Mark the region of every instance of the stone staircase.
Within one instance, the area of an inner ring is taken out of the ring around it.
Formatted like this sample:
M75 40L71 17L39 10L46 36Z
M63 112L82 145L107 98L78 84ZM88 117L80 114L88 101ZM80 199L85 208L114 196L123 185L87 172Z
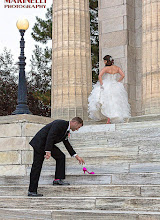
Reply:
M39 198L30 198L26 196L27 194L29 180L30 166L28 168L26 176L0 176L0 219L14 220L25 219L36 219L75 220L95 219L112 220L160 220L160 119L153 121L135 122L113 125L91 125L85 126L77 132L72 133L70 141L76 151L86 162L86 168L90 171L94 171L95 175L82 174L82 166L78 164L74 157L71 159L61 143L59 146L67 155L66 163L67 167L66 172L66 180L70 182L71 186L53 186L52 181L54 177L55 161L52 159L45 161L42 172L39 184L39 192L43 193L45 197Z

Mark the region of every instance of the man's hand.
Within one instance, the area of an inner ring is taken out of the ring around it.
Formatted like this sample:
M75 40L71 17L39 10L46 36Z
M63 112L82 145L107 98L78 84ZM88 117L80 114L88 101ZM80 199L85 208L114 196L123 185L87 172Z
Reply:
M46 155L44 156L47 160L48 159L51 157L51 153L50 152L46 152Z
M79 162L79 164L83 164L81 165L85 164L84 160L77 155L75 157Z

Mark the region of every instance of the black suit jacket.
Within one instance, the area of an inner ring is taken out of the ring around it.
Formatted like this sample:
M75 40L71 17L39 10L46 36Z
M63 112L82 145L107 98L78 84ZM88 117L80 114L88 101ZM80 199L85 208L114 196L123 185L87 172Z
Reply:
M73 150L73 149L68 140L68 138L67 129L69 125L69 121L61 120L56 120L48 124L39 131L38 132L29 143L36 151L41 152L47 151L51 151L55 144L61 142L62 140L64 144L70 155L72 156L77 153Z

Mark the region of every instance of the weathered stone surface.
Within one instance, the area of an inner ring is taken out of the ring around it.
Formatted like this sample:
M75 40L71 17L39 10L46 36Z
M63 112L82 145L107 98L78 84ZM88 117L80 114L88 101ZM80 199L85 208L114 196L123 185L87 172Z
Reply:
M129 46L134 47L135 47L135 42L136 38L135 37L135 33L131 31L129 31Z
M20 150L24 150L28 149L26 147L26 138L24 137L6 137L8 138L4 137L6 138L0 138L0 151L13 151Z
M52 212L52 219L74 219L74 215L78 219L117 219L150 220L158 219L160 215L159 211L160 197L160 167L159 146L160 138L159 134L160 130L160 121L158 116L153 116L148 118L149 121L127 123L114 125L95 125L85 126L77 132L71 134L70 140L76 151L86 161L85 165L89 172L94 171L95 175L83 174L82 166L79 166L75 158L70 157L62 143L57 145L67 154L66 164L67 164L66 174L66 179L72 185L61 187L51 185L54 178L55 166L55 159L45 160L40 179L38 191L44 194L44 198L30 198L26 197L28 189L30 169L28 166L32 157L32 151L28 144L31 136L27 137L25 143L26 149L17 150L13 151L10 147L7 151L0 151L6 155L15 152L21 155L20 165L1 165L0 174L3 173L0 179L0 215L4 213L2 209L8 212L4 219L12 220L11 219L17 220L20 215L26 219L30 219L33 212L36 220L41 218L35 210L40 210L42 214L44 209L44 219L50 218ZM11 140L19 146L21 137L17 137L18 141L13 138L6 138L6 142L1 143L8 143L7 140ZM61 212L57 212L58 209L69 209ZM135 120L142 120L142 118L134 119ZM33 127L28 126L28 130ZM19 210L15 212L16 207ZM71 208L75 209L72 212Z
M135 22L134 18L126 16L124 16L124 29L128 29L128 30L133 32L134 34L135 28Z
M51 213L52 213L51 211L41 210L31 210L31 208L28 212L28 209L23 209L23 210L18 209L18 207L14 208L16 209L6 209L0 208L0 212L1 220L3 215L3 220L23 220L21 219L30 220L52 220Z
M120 17L126 15L127 11L126 13L126 6L124 5L118 5L118 6L106 8L104 10L104 8L99 10L99 19L102 20L106 20L110 18L113 18L113 16L116 17Z
M45 126L44 124L40 124L30 123L23 123L22 128L22 136L27 137L31 137L29 136L33 137L41 128Z
M141 186L141 195L144 197L160 197L160 186L150 185L146 186L148 185L144 186Z
M123 31L114 31L113 33L113 31L109 33L103 34L102 35L100 38L102 39L99 39L103 42L102 43L103 48L110 48L119 46L124 45L126 45L128 41L128 32L125 30L121 30ZM124 68L124 65L122 65L121 68ZM115 60L116 62L117 64L117 59Z
M8 151L6 152L0 152L0 164L2 165L11 164L15 164L15 165L17 164L21 164L21 152L19 151Z
M145 213L147 214L143 214L139 216L139 220L159 220L160 218L160 214L159 213L155 213L149 214Z
M0 168L0 176L23 176L27 174L26 169L27 168L23 165L1 165ZM13 178L13 182L15 182L15 178ZM17 182L16 182L17 184L19 183Z
M63 187L47 185L42 186L40 185L38 190L39 192L44 194L45 197L75 197L80 196L81 198L86 197L102 197L109 196L114 197L129 196L133 197L136 196L140 196L140 186L116 186L96 185L80 185L63 186ZM18 185L20 186L0 186L0 195L4 197L7 193L7 196L26 196L27 191L28 189L28 185L26 186Z
M82 157L91 158L93 157L94 158L96 154L96 157L113 156L119 157L117 156L132 155L138 155L138 147L136 146L131 148L129 145L128 147L122 146L114 146L113 148L111 147L103 146L103 147L98 146L96 147L87 147L82 149L80 148L75 148L77 152L79 152L80 153ZM71 157L69 156L68 155L67 150L63 150L63 153L64 151L69 159Z
M160 159L158 155L154 155L150 154L150 155L143 156L139 155L122 155L102 156L98 158L96 157L85 157L83 158L86 162L88 165L88 166L92 165L101 166L105 166L105 165L110 163L111 166L111 163L114 167L114 164L121 164L140 163L144 163L149 161L150 159L150 162L160 163ZM73 161L73 158L67 158L67 164L70 165L76 162L77 161Z
M20 137L21 135L21 125L20 123L16 123L14 124L0 124L0 137Z
M135 0L124 0L123 3L126 4L127 4L133 7L135 6Z
M104 8L113 7L121 5L123 5L123 0L112 0L114 1L106 0L100 0L100 8Z
M155 163L142 163L140 164L131 164L130 167L130 172L133 173L140 173L138 172L145 173L149 173L160 172L160 162L159 164Z
M148 114L158 114L159 112L160 95L160 89L157 83L158 83L158 79L160 75L159 71L159 67L160 61L158 58L159 45L158 32L158 20L160 19L160 15L157 9L159 7L159 3L160 2L156 1L157 2L151 1L147 4L146 5L144 1L142 1L143 15L142 20L143 18L142 33L143 49L142 60L143 58L142 85L143 90L142 97L142 110L143 114L147 115ZM151 54L147 54L147 50L151 50Z
M133 198L126 198L123 197L119 198L97 198L96 201L96 208L104 210L119 210L138 211L159 211L160 205L160 198L137 198L139 197Z
M158 114L153 114L151 115L146 115L134 117L131 117L129 120L129 122L141 122L144 121L142 122L147 121L153 121L151 122L156 121L158 121L160 119L160 115Z
M111 184L111 174L106 175L106 174L85 175L81 174L74 175L76 174L68 175L66 175L66 180L72 184L70 185L98 185L96 184L103 185L107 185ZM3 184L12 185L20 185L29 184L29 176L21 177L21 176L18 172L16 176L17 177L9 176L0 176L0 185L5 185ZM48 175L42 175L40 176L39 185L45 185L47 184L52 185L54 177L53 172L49 172L51 173Z
M14 197L2 197L1 195L0 200L0 208L7 208L14 209L12 208L18 207L18 209L24 209L29 208L27 209L45 210L64 209L64 208L71 209L71 208L76 209L94 209L95 207L95 198L86 198L72 197L64 198L66 197L61 198L57 197L53 197L47 198L48 197L42 198L32 198L19 196L12 198Z
M140 128L141 129L147 128L148 131L151 131L151 129L156 129L154 130L158 131L160 123L159 119L160 115L145 115L147 116L142 116L133 118L133 119L137 119L135 123L127 123L123 124L119 125L121 124L116 124L116 130L133 129L133 128L136 129ZM137 131L136 132L139 134Z
M135 10L135 17L136 21L137 19L141 19L142 21L142 7L136 7Z
M18 115L12 115L4 116L0 116L0 124L6 124L21 123L27 122L44 124L50 123L50 122L54 120L48 117L33 115L25 114L20 114Z
M21 163L25 165L25 164L28 165L33 163L33 151L22 151L22 162Z
M141 9L142 5L142 1L136 0L135 1L135 7L140 7Z
M110 54L115 58L120 58L125 57L125 47L123 46L116 46L118 47L110 48L103 48L102 51L102 57L103 57L108 54Z
M84 175L78 176L80 175L68 175L66 178L66 180L72 184L81 185L100 184L100 185L111 184L111 175L102 175L104 174L100 175L102 174L96 175L97 174L93 175L89 175L89 176Z
M126 2L128 2L126 9L127 7L127 16L130 18L135 19L135 13L134 0L130 0Z
M136 213L131 213L119 212L115 212L100 210L75 210L71 209L73 210L61 210L53 211L52 214L53 219L59 220L63 219L68 220L74 219L83 220L81 219L90 220L113 220L111 219L117 220L121 219L126 220L130 219L131 220L137 220L138 218L138 214Z
M102 21L102 34L103 34L115 31L119 31L124 29L123 22L123 17L116 17L118 18L113 18L109 19L106 21Z
M78 131L74 131L72 134L73 137L74 135L77 136L77 134L86 133L91 132L89 133L95 132L93 133L97 133L97 131L100 132L106 132L115 131L115 124L110 124L109 126L106 124L102 124L104 125L93 125L95 126L91 125L81 127Z
M122 184L122 185L125 184L135 184L133 185L141 184L148 185L146 184L159 185L160 183L160 175L159 173L155 173L135 174L137 173L133 174L129 173L130 174L113 174L112 177L112 184L119 184L117 185Z
M113 167L113 164L109 163L102 166L100 165L95 167L94 165L89 165L91 164L86 165L87 168L89 172L90 172L94 171L96 175L97 174L105 174L120 173L128 173L129 171L129 164L122 164L121 162L121 167L119 164L115 164ZM66 173L68 175L80 175L83 173L82 168L77 162L76 160L73 160L72 164L70 166L67 162ZM55 162L53 159L49 164L44 162L44 163L41 174L44 176L46 175L50 175L55 173ZM30 167L28 168L27 169L27 176L28 174L29 176L31 167ZM86 163L88 162L86 161L85 161Z
M85 120L88 120L88 115L87 111L88 107L88 102L87 100L92 88L91 69L91 58L90 35L90 26L89 5L89 1L81 0L80 2L74 1L67 1L59 3L59 0L55 0L53 7L53 19L54 23L53 27L53 50L52 81L53 79L52 88L52 98L51 102L52 108L52 117L55 119L59 118L69 120L77 115Z
M160 214L159 212L155 212L133 211L114 211L96 210L93 211L89 210L56 210L58 211L53 211L52 214L53 218L57 219L55 220L61 220L59 219L65 218L66 220L75 219L81 220L83 216L84 219L109 220L117 220L121 219L126 220L130 219L131 220L159 220ZM76 219L75 217L76 215Z

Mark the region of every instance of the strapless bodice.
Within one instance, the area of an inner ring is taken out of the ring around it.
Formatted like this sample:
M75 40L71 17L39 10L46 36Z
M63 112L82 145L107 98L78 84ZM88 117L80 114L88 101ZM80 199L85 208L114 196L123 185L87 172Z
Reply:
M115 81L117 76L117 73L113 74L106 73L102 76L102 80L106 80Z

